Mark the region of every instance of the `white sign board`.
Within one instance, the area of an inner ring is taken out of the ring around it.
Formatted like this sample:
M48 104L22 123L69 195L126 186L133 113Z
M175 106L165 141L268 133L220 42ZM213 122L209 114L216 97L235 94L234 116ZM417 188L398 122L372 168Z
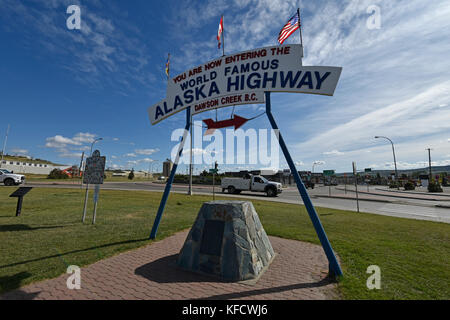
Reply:
M148 111L151 123L155 124L172 115L189 107L196 113L230 105L245 104L237 101L232 97L247 94L256 93L260 98L265 91L278 92L289 92L328 95L333 95L342 70L340 67L308 66L301 66L302 50L301 45L294 44L290 45L267 47L221 57L191 69L168 80L166 99L150 107ZM260 103L261 99L258 99L247 103ZM209 107L203 107L205 103L209 103Z
M196 114L206 111L234 105L253 104L260 104L265 103L265 97L264 92L252 92L248 93L243 93L227 95L220 97L213 98L196 104L192 106L194 108L190 111Z

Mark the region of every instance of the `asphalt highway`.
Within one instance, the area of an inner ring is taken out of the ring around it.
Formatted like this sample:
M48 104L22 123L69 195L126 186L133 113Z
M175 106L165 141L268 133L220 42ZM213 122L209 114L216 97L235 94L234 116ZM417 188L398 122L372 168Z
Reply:
M361 212L385 215L406 218L432 221L450 223L450 194L437 197L432 197L425 195L410 196L393 192L383 192L376 188L370 186L369 190L365 187L358 187L363 193L359 193L359 207ZM314 206L354 211L358 210L355 197L355 192L349 187L340 186L336 187L320 186L313 189L307 189ZM221 196L263 200L299 204L304 204L295 186L284 188L282 193L277 196L272 198L266 197L264 193L243 192L238 195L231 195L222 192L220 186L215 188L216 194ZM117 190L134 190L160 192L164 190L165 184L153 182L105 182L101 187L102 189ZM27 186L41 187L72 188L80 188L80 185L69 184L27 183ZM212 186L193 185L193 194L212 195L213 190ZM187 193L188 189L188 185L173 184L171 192Z

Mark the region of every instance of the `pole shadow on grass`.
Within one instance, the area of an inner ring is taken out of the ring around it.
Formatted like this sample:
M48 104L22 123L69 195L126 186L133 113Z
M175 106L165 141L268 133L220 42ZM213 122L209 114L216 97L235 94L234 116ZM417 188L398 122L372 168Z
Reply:
M54 258L61 257L65 255L76 253L104 248L117 245L128 244L132 243L149 241L148 237L143 239L131 240L129 240L106 244L88 248L75 250L67 252L50 255L34 259L32 259L0 266L0 269L15 266L33 262L49 259Z
M230 282L222 280L220 278L183 270L176 265L178 254L173 255L164 257L139 267L135 270L135 274L140 276L150 281L164 284L165 283L184 283L188 282L195 283L205 282L226 283ZM307 288L315 288L325 286L334 283L333 279L327 277L316 282L302 283L268 288L264 288L238 292L230 293L199 298L200 299L216 299L220 300L235 299L260 295L264 294L268 294Z
M10 225L0 225L0 232L4 232L21 231L30 231L44 229L49 229L60 228L64 226L57 226L37 227L30 227L29 225L23 224L14 224Z
M20 290L10 291L15 289L20 287L23 280L31 276L30 272L21 272L10 276L6 276L0 277L0 288L4 291L9 291L11 292L4 293L0 298L0 300L31 300L35 298L40 292L29 293L24 291Z

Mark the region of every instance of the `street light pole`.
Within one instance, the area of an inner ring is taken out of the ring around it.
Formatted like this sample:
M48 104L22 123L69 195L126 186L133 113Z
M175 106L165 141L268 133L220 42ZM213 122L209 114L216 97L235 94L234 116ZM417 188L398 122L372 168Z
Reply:
M10 127L9 123L8 125L5 138L3 147L1 156L0 167L2 166L4 157L5 150L8 136L10 128Z
M429 180L431 183L432 179L432 174L431 159L431 149L429 148L427 148L429 157L429 176L430 176Z
M98 138L94 140L91 145L90 152L90 156L92 156L92 152L93 146L97 141L100 141L104 139L102 138Z
M398 174L396 162L396 159L394 145L392 141L392 140L387 137L383 136L375 136L376 140L378 138L384 138L388 140L389 140L392 146L393 155L394 161L395 171L395 175L397 184L397 188L399 191L399 185Z
M315 161L314 160L312 167L312 177L314 173L314 167L317 163L317 165L323 164L321 162Z

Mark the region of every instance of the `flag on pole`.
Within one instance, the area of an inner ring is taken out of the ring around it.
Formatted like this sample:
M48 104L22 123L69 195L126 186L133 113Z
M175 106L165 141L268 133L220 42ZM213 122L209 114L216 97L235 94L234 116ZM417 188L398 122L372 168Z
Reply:
M169 77L170 67L170 54L169 52L165 68L165 70L167 77Z
M221 43L221 39L223 31L223 17L222 15L220 21L217 35L218 45L218 49L220 49Z
M281 30L278 37L278 41L280 45L293 33L300 27L300 21L299 14L298 12L292 17L291 17Z

